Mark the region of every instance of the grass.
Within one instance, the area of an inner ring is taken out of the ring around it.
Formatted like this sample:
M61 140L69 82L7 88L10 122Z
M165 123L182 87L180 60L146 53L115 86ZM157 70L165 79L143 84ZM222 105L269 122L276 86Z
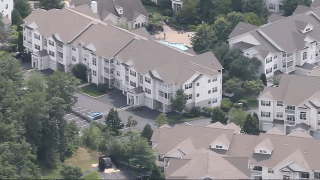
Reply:
M174 115L169 117L168 118L168 123L171 124L175 124L183 122L193 121L196 120L204 119L207 117L201 116L200 116L192 118L182 118L181 120L180 115Z
M159 14L161 15L162 14L160 9L156 6L151 6L145 5L145 7L148 13Z
M258 105L258 100L257 99L253 99L253 97L251 96L247 96L244 98L242 98L248 101L248 107L253 109L258 108L259 104Z
M88 174L84 177L84 180L94 180L101 179L101 178L98 171L94 171Z
M103 95L105 94L98 91L89 85L87 86L85 86L81 88L82 90L82 92L86 94L94 97L98 97Z
M121 134L121 136L125 137L128 136L133 135L137 135L141 132L138 130L132 130L129 132L125 132Z
M87 149L83 148L80 147L77 151L72 157L65 160L65 163L72 166L79 166L84 173L86 171L93 166L90 164L97 164L99 155L97 152L94 152ZM46 169L42 170L42 175L41 179L57 179L59 178L60 164L57 169L49 169L51 170Z

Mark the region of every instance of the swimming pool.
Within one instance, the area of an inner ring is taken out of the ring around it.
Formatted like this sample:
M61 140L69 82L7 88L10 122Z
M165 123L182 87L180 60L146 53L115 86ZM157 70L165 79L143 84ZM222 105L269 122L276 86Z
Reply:
M160 43L175 47L185 51L189 49L183 44L173 43L172 43L164 41L159 41Z

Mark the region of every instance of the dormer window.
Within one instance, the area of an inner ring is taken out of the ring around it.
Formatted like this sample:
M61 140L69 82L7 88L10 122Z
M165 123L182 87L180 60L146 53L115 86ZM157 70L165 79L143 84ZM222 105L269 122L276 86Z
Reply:
M218 149L222 149L222 146L220 145L216 145L217 150Z
M119 9L119 14L123 14L123 13L122 9Z
M266 154L268 152L265 150L260 150L261 155L262 154Z
M305 30L307 32L311 30L312 29L308 28Z

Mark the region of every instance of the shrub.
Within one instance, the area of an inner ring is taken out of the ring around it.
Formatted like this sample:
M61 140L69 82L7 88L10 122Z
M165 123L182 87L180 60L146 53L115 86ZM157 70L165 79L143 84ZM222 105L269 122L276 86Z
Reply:
M78 63L80 64L77 64L72 67L72 71L73 75L79 79L80 79L84 82L88 81L87 80L87 68L84 64Z
M156 3L151 1L152 0L141 0L142 4L150 6L156 6Z
M108 84L102 84L97 87L98 91L100 91L102 93L107 93L105 92L109 89Z
M162 15L172 17L173 15L173 10L171 9L164 9L161 11Z
M183 117L186 118L195 118L196 116L194 114L188 113L183 113Z
M232 108L233 104L229 98L223 98L221 102L221 109L225 112L227 112Z
M244 99L239 100L239 103L243 103L243 107L248 108L248 101Z
M189 113L194 115L195 117L199 117L201 115L201 111L199 107L192 107Z
M237 108L241 108L241 105L237 103L235 103L234 102L233 107L239 109Z

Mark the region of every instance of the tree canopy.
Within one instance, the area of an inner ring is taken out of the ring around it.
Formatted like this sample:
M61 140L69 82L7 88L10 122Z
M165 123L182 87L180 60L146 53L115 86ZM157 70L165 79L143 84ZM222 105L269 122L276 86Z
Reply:
M257 134L259 133L258 120L256 117L250 114L247 114L246 119L245 119L243 127L242 126L242 131L248 134Z
M153 131L150 125L151 124L146 124L143 129L141 133L141 137L143 137L147 139L149 143L149 141L150 141L153 134Z
M185 110L187 101L186 96L186 94L185 94L183 89L178 89L180 90L177 90L174 98L171 98L171 104L172 102L171 106L172 110L178 111L180 114Z
M162 113L156 118L156 123L158 127L159 127L163 125L168 123L168 117L167 119L166 114Z
M120 134L119 133L120 128L121 130L121 120L118 114L118 111L112 108L109 112L105 119L105 122L110 129L111 127L111 129L115 134L116 135Z
M64 2L61 0L39 0L39 7L46 10L55 9L62 9L64 6Z
M218 107L217 107L213 109L211 123L219 122L223 124L227 124L228 118L226 117L226 113L223 111Z
M247 113L240 108L231 108L231 109L228 114L229 120L234 123L240 126L241 127L242 127L246 118L247 114Z
M268 17L269 13L269 12L265 3L264 0L249 0L245 1L243 8L245 13L246 12L253 12L259 16L260 18L264 18Z
M297 7L298 5L302 5L305 6L310 7L311 3L312 5L312 0L286 0L285 2L284 0L283 8L285 13L284 14L285 16L289 16L293 14L293 13Z

